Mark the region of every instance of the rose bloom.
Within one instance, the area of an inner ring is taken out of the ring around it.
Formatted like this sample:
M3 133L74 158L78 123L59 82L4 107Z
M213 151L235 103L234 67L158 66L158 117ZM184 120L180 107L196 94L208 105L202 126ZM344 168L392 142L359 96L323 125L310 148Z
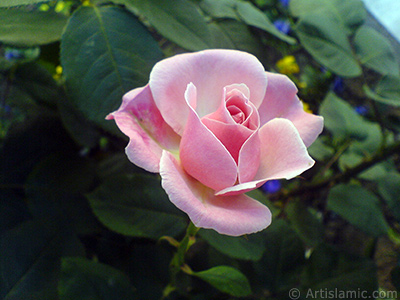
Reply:
M286 76L267 72L257 58L247 53L233 50L208 50L199 52L177 55L158 62L151 71L149 83L145 86L131 91L124 95L121 107L106 118L115 120L120 130L130 138L126 153L130 161L150 172L160 172L162 184L172 203L187 214L196 227L213 229L222 234L236 236L257 232L267 227L271 222L271 212L266 206L244 194L259 187L269 180L293 178L313 166L314 162L307 152L307 147L312 144L323 129L323 118L306 112L296 94L298 89Z

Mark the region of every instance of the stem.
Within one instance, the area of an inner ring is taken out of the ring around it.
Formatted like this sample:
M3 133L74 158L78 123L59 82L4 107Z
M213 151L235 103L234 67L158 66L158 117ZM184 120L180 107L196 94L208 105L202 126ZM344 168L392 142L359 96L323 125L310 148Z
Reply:
M177 250L172 259L170 263L170 282L163 291L163 295L162 299L164 299L172 292L176 289L177 276L180 271L185 264L185 254L189 249L195 242L195 236L199 229L191 221L187 227L186 234L178 245Z

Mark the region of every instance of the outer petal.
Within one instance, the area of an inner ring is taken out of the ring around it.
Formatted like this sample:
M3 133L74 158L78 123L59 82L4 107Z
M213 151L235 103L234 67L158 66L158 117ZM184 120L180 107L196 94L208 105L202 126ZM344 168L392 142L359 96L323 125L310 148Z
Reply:
M245 195L239 195L228 197L219 197L214 195L212 190L204 186L186 174L174 157L169 153L164 151L161 159L160 168L160 172L162 179L162 186L166 191L172 203L180 209L188 214L193 223L198 227L213 229L222 234L234 236L238 236L257 232L266 228L271 222L271 212L267 207L255 200Z
M212 112L216 111L219 106L224 87L234 84L239 84L244 83L249 89L251 93L251 100L257 108L261 104L266 90L267 78L263 67L256 57L244 52L232 50L206 50L200 52L177 55L161 61L155 65L150 75L150 85L154 98L156 104L165 120L178 134L182 134L189 114L189 110L185 104L184 94L187 86L191 81L197 87L198 97L196 112L202 117Z
M314 160L310 157L304 144L298 132L290 120L277 118L269 122L262 127L259 132L261 143L261 156L260 167L254 179L277 179L281 178L290 179L300 174L314 165Z
M285 178L290 179L302 173L313 166L315 162L309 155L305 146L298 132L290 120L280 118L276 118L264 125L259 131L259 135L261 143L260 150L260 165L253 181L239 184L230 188L226 188L216 193L216 195L232 195L246 192L259 187L268 180Z
M129 144L126 148L127 155L130 161L150 172L159 172L159 163L163 148L173 152L178 151L180 138L163 119L154 102L149 86L148 85L142 88L138 88L131 91L124 95L121 107L115 112L107 116L107 119L114 119L121 131L130 138Z
M189 85L186 94L188 98L185 104L190 110L188 121L181 140L179 153L182 165L189 174L205 185L213 189L219 190L233 185L237 179L237 166L231 155L225 147L205 125L201 121L196 113L189 103L193 104L196 102L193 98L196 94L194 85Z
M303 106L297 95L297 89L294 83L285 75L277 74L266 72L268 79L268 87L263 102L259 108L259 113L261 122L261 126L274 118L285 118L291 120L299 132L303 141L307 147L311 145L322 131L323 127L323 117L304 112Z

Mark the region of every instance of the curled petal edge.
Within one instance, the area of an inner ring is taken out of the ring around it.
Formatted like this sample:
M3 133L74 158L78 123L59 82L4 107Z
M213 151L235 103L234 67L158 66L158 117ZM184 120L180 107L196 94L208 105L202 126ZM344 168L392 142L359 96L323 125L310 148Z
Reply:
M163 151L160 164L160 172L162 180L162 185L169 197L172 203L187 214L191 220L197 227L209 229L213 229L219 233L231 236L239 236L254 233L262 230L269 226L272 218L270 210L266 206L255 200L243 194L226 197L227 196L215 196L213 190L201 184L186 173L172 154L165 151Z
M293 122L299 133L305 145L308 147L312 144L323 130L323 118L321 117L304 111L302 102L300 100L297 96L298 89L293 82L285 75L268 72L266 72L268 80L268 87L263 101L258 110L260 115L261 122L261 126L275 118L285 118Z
M149 86L145 87L134 89L123 96L123 101L119 109L105 117L109 120L114 119L120 129L130 140L125 150L129 160L136 165L150 172L159 172L159 163L163 148L173 152L177 152L179 148L179 142L180 138L169 126L163 119L154 103Z
M259 131L259 135L261 144L260 149L260 166L253 180L249 182L245 182L231 187L226 188L216 192L216 196L231 196L237 194L244 193L259 187L267 181L275 179L290 179L299 175L313 166L315 162L308 154L307 149L300 136L296 128L290 120L280 118L276 118L265 124Z
M217 190L233 185L237 178L237 166L233 158L224 145L217 138L202 122L192 106L196 104L196 88L193 84L189 84L185 94L187 98L186 103L190 111L186 127L183 133L179 151L180 159L183 166L186 172L210 188Z

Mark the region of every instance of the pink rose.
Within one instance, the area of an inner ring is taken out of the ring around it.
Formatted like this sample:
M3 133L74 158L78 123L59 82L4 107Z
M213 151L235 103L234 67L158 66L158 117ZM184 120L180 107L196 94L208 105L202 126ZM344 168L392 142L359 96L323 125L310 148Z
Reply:
M198 227L211 228L222 234L236 236L257 232L267 227L271 222L271 213L267 207L244 194L273 179L293 178L313 166L314 162L305 148L313 143L323 129L323 118L305 112L296 94L296 86L285 76L267 72L255 57L247 53L231 50L208 50L199 52L177 55L157 63L151 72L149 84L131 91L124 95L121 107L107 117L115 120L118 126L131 140L125 150L131 162L151 172L160 172L162 184L173 204L188 214L193 223Z

